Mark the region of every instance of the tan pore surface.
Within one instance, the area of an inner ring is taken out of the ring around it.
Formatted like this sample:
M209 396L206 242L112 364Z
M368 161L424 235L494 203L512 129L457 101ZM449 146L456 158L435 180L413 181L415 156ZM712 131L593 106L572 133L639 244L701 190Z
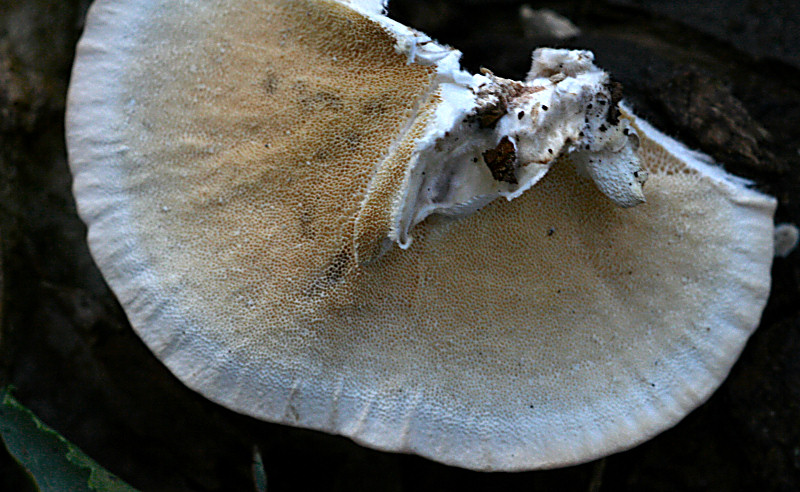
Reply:
M395 249L365 265L353 261L353 229L367 188L381 196L383 180L397 187L394 171L373 180L373 168L398 148L408 156L415 106L429 103L430 68L406 65L389 35L345 8L326 1L221 2L213 9L186 6L162 12L152 27L140 26L149 46L120 83L123 99L126 125L108 139L119 154L112 176L85 164L91 123L79 123L84 82L77 77L70 140L78 199L99 265L123 303L136 330L172 371L192 388L235 410L268 420L341 433L378 448L414 452L451 464L479 469L525 469L574 463L629 447L666 428L707 397L726 374L758 319L768 292L772 201L693 172L644 137L641 155L651 174L646 187L647 203L629 210L616 207L566 163L557 164L543 180L516 201L499 200L461 221L433 217L416 227L410 250ZM385 218L378 207L359 219L366 230ZM396 153L389 168L400 169Z
M299 291L318 296L350 267L355 218L377 165L384 159L407 161L413 148L397 144L430 87L433 68L406 64L406 58L394 50L395 39L376 24L331 1L244 2L193 12L190 29L183 28L187 13L176 12L173 18L163 19L147 34L154 46L127 75L136 104L130 115L130 137L139 139L136 150L141 161L132 178L150 182L136 205L136 225L157 252L169 250L171 274L193 271L198 260L215 257L223 283L238 283L248 296L291 296ZM243 264L253 269L243 278L238 270ZM292 272L291 278L279 278L275 271ZM254 275L259 285L248 286ZM154 237L153 229L165 232ZM212 33L204 25L215 25Z

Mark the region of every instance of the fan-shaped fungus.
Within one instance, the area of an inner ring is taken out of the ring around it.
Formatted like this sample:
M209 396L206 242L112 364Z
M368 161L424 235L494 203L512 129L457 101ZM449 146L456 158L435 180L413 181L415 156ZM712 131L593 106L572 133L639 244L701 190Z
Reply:
M463 72L458 65L459 53L381 15L379 1L275 0L180 2L161 0L96 0L78 50L69 97L67 132L76 196L94 257L138 333L158 357L187 385L226 407L265 420L343 434L374 448L417 453L449 464L481 470L520 470L576 463L628 448L671 426L708 397L726 375L758 321L769 291L775 203L620 108L618 91L585 51L538 50L525 83Z

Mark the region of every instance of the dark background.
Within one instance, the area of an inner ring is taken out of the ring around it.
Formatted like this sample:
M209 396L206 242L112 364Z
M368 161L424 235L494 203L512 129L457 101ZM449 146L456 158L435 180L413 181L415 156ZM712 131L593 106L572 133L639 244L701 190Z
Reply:
M414 456L388 454L362 448L343 438L258 422L235 414L202 399L173 378L133 334L122 311L94 265L84 241L85 228L76 215L63 139L63 110L74 48L89 0L0 0L0 247L2 251L2 331L0 335L0 384L15 384L18 398L48 423L113 472L144 490L252 490L251 467L253 445L259 444L271 491L318 489L327 490L458 491L478 490L671 491L800 490L800 252L774 262L772 294L760 326L728 379L713 397L677 426L637 448L593 463L557 470L507 474L476 473L443 466ZM583 34L566 42L526 35L518 14L521 1L394 0L389 15L463 51L465 67L474 71L483 65L503 77L520 78L527 72L532 49L539 44L592 49L598 63L624 85L626 96L639 113L662 130L712 155L730 171L751 178L780 201L777 220L800 223L800 3L795 0L676 2L648 0L529 2L533 7L551 7L578 24ZM0 490L19 490L20 473L8 456L0 450Z

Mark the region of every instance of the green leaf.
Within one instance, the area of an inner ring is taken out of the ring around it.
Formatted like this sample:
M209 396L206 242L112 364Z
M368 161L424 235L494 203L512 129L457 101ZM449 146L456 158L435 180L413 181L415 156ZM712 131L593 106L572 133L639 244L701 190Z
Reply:
M112 492L135 492L135 489L104 469L75 446L42 422L30 411L13 397L9 388L4 388L0 393L0 436L11 455L26 469L41 491L48 492L89 491Z
M258 446L254 446L253 453L253 459L252 468L253 480L256 492L267 492L267 479L262 457L258 448Z

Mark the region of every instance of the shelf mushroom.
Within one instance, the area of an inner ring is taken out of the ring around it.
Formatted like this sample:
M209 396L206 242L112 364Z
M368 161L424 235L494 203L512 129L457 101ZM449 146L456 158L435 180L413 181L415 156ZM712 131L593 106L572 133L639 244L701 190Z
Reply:
M416 453L447 464L480 470L519 470L561 466L586 461L634 446L678 422L719 386L758 323L769 292L775 201L656 130L619 104L619 91L586 51L537 50L526 81L505 80L488 72L472 76L459 68L460 53L382 15L382 1L280 0L177 2L163 0L97 0L91 9L77 55L68 101L67 138L79 212L88 225L90 250L138 334L171 371L188 386L224 406L259 419L345 435L376 449Z

